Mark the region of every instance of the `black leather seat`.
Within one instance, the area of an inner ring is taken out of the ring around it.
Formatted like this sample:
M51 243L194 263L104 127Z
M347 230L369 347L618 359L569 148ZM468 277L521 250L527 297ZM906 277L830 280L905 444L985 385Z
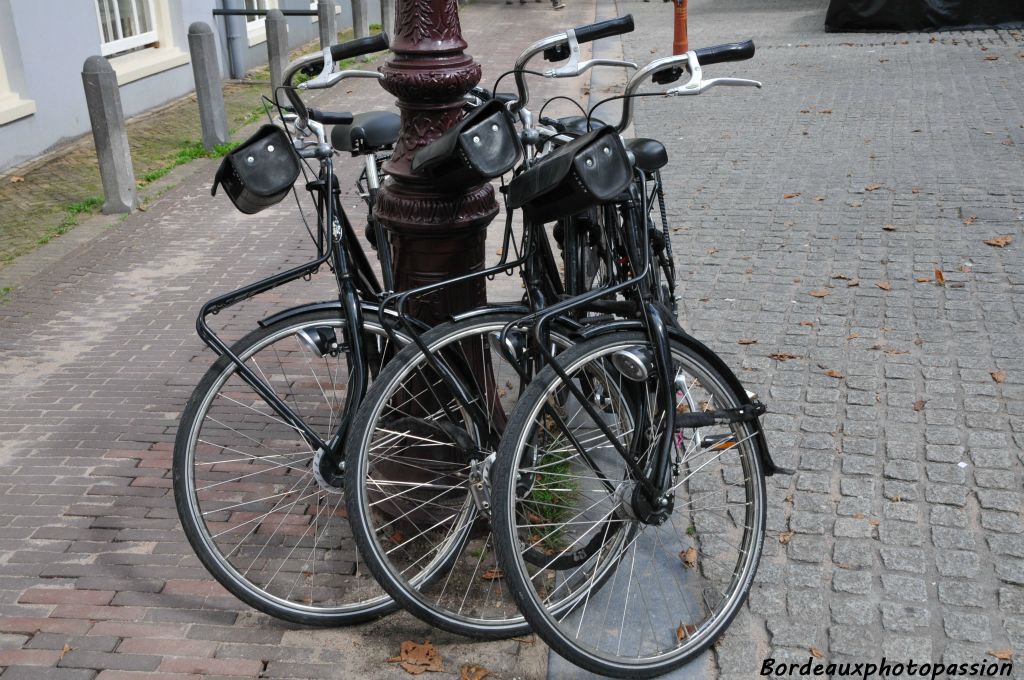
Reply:
M637 167L646 172L653 172L667 165L668 161L667 150L663 144L653 139L645 138L634 138L625 140L626 149L634 154Z
M367 152L384 150L392 147L398 139L400 127L400 115L390 111L374 111L365 113L356 114L350 124L334 126L331 132L332 144L336 150L354 152Z
M559 123L564 126L566 132L575 135L582 135L591 130L603 127L605 123L599 119L593 118L590 119L590 127L588 130L588 119L584 116L570 116L557 119Z

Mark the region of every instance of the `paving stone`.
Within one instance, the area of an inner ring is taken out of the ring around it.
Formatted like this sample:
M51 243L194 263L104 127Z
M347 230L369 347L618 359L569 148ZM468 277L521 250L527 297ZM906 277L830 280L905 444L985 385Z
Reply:
M1015 513L982 510L980 522L983 528L994 531L1009 533L1021 533L1024 529L1024 524L1021 523L1019 516Z
M920 546L923 542L923 533L920 527L916 523L895 521L886 518L878 527L879 537L882 543L890 545L911 546Z
M1003 557L995 562L995 570L999 579L1007 583L1019 585L1024 585L1024 560L1007 557Z
M847 568L855 569L860 568L868 568L873 565L872 548L871 542L866 540L836 539L833 548L833 562L837 565L843 565Z
M838 518L833 525L833 534L838 537L851 538L871 538L874 534L874 526L865 518Z
M957 485L935 484L930 484L926 486L925 499L930 503L952 505L961 507L965 505L967 497L967 488Z
M877 641L878 637L873 630L857 626L833 624L829 628L829 650L834 654L848 655L852 657L867 658L872 657L872 650L877 648Z
M985 490L979 489L977 492L978 501L980 506L985 509L999 510L1005 512L1016 513L1020 511L1020 494L1016 492L1012 492L992 490Z
M891 662L898 660L912 660L919 661L932 659L932 641L925 637L910 637L886 634L882 641L882 656Z
M1024 614L1024 588L1013 586L1005 586L999 588L998 595L1000 609L1006 612L1014 614Z
M991 595L979 583L960 579L953 581L940 581L938 585L939 601L947 605L965 607L984 607L989 605Z
M954 577L972 577L977 574L980 562L977 553L964 550L945 550L936 554L936 566L941 576Z
M973 533L967 530L942 527L933 527L931 532L932 536L932 541L935 547L942 549L954 549L971 550L975 549L976 545Z
M867 598L845 598L843 599L833 599L831 606L831 619L833 623L868 626L876 619L877 606Z
M926 572L925 563L925 556L922 550L914 548L906 548L884 547L879 550L885 568L891 570L922 574Z
M848 593L857 595L868 594L871 590L872 576L870 572L866 571L859 571L838 569L833 572L832 577L833 589L837 592Z
M885 595L893 600L912 602L924 602L929 598L926 584L923 579L895 574L882 574L881 579Z
M946 633L952 639L979 643L991 641L988 615L948 611L943 614L943 626Z
M880 606L881 610L882 625L886 630L911 632L920 627L925 627L929 625L930 617L930 610L926 607L900 603L882 602Z

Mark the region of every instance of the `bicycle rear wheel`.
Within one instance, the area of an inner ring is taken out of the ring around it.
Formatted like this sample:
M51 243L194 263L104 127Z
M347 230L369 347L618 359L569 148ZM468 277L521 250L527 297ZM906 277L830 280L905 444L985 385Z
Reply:
M319 475L318 455L296 429L286 423L239 375L234 363L222 356L213 364L194 391L180 420L173 458L173 485L177 509L185 534L203 565L227 590L251 606L277 618L306 625L331 626L360 622L393 611L396 606L362 566L347 523L342 489ZM325 441L330 441L347 406L348 357L343 347L330 351L331 340L342 346L346 322L335 310L302 314L253 331L232 346L232 351ZM391 341L374 320L364 322L371 372L378 372L391 352Z
M618 440L642 469L650 470L654 447L667 415L657 406L657 376L631 380L616 367L653 349L645 333L615 332L577 345L557 357L569 380L563 380L550 365L531 381L511 415L495 461L493 526L498 556L513 597L535 631L559 654L585 669L615 677L649 677L670 671L697 656L718 638L739 610L751 585L762 546L765 516L765 493L756 423L742 422L680 430L674 440L673 502L663 509L644 504L637 480L611 441ZM677 413L736 408L744 401L723 375L679 338L670 339ZM538 547L549 555L545 563L534 559ZM564 561L575 556L576 565L566 569Z

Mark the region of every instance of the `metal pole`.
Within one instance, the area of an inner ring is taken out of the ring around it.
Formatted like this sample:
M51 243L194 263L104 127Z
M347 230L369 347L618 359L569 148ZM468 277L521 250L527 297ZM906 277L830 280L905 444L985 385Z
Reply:
M685 54L688 50L687 11L687 0L673 0L675 6L674 11L674 30L673 55Z
M234 79L243 79L247 71L247 53L248 47L246 23L244 16L238 15L225 16L225 28L230 76ZM243 10L244 6L242 0L223 0L224 8L230 10Z
M392 55L380 69L385 77L382 86L397 97L403 125L396 148L384 167L390 178L381 189L376 207L377 217L393 234L396 289L404 290L478 270L483 267L486 228L499 211L491 184L487 183L455 194L410 172L414 154L445 131L461 117L464 95L481 79L481 66L463 52L467 45L462 36L456 0L397 0L395 30L391 43ZM487 301L483 280L445 289L417 303L414 313L428 323L437 323L455 312L476 307Z

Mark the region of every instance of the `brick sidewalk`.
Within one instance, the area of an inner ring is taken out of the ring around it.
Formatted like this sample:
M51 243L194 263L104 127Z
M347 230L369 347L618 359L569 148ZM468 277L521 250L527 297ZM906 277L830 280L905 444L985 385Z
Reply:
M98 236L64 254L55 242L31 255L36 267L0 306L0 597L0 664L3 680L23 678L119 680L138 677L172 680L218 676L392 678L405 673L383 660L397 653L401 640L430 638L442 652L448 677L457 677L461 663L482 663L499 678L544 676L546 649L538 642L475 643L445 635L402 614L352 629L310 630L285 625L248 609L222 591L195 559L179 527L170 490L170 458L179 412L213 356L194 335L194 319L201 303L214 295L310 258L311 247L289 201L254 218L235 212L223 194L212 199L208 191L216 161L200 161L177 173L180 184L139 214L96 231ZM461 9L465 35L490 84L526 45L562 27L594 21L594 2L576 2L555 15L547 4L506 5L483 1ZM237 338L267 312L295 302L331 298L331 281L321 277L272 292L218 317L226 336ZM391 97L366 81L335 94L337 109L389 108ZM342 159L345 204L357 221L361 204L350 188L357 168ZM581 95L584 82L560 81L547 94ZM516 283L498 295L510 299L520 294Z

